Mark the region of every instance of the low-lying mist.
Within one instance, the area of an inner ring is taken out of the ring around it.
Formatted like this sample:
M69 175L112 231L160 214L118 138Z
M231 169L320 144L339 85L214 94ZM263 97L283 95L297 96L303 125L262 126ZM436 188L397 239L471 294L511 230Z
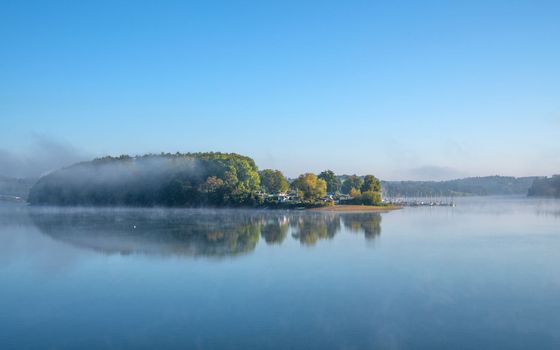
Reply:
M37 178L50 172L75 163L89 159L92 156L65 142L48 137L39 135L34 135L28 148L16 151L12 151L5 149L0 149L0 176L16 178Z

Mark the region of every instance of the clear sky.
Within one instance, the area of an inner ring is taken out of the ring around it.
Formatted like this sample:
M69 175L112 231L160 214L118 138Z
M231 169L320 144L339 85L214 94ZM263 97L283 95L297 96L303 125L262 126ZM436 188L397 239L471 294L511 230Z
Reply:
M560 1L149 1L4 1L0 1L0 174L11 172L6 168L40 163L36 156L56 158L56 149L71 158L152 152L225 151L253 156L260 168L279 168L289 176L329 168L338 173L373 173L385 179L439 179L475 175L548 175L560 172Z

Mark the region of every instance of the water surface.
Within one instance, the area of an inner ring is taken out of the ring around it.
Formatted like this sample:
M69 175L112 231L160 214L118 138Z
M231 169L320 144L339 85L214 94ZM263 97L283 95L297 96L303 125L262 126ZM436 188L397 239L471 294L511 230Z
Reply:
M388 213L325 213L290 211L36 208L12 204L0 204L0 349L90 348L271 349L560 349L560 201L514 197L461 198L455 208L409 208Z

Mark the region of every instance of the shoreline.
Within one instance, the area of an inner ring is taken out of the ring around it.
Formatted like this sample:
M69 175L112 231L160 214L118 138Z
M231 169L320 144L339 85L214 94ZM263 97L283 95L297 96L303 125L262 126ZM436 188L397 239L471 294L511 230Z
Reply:
M286 210L326 212L387 212L404 208L401 206L393 205L381 206L344 204L331 206L309 207L298 206L288 207L268 207L235 206L212 207L211 206L189 207L172 206L168 207L162 206L142 206L120 205L107 205L103 206L93 205L61 205L39 204L32 204L25 201L1 200L0 198L0 203L21 204L34 208L39 208L43 209L47 208L60 210L64 209L75 210L161 210L214 210L218 211L223 210L258 210L273 211L277 210L282 211Z
M401 209L404 207L394 205L388 206L381 206L359 205L335 205L333 206L321 207L305 209L309 211L332 212L387 212Z

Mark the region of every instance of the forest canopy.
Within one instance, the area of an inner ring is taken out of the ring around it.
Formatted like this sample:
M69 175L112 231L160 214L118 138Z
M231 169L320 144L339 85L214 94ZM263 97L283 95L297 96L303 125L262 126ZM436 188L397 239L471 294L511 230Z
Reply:
M29 203L41 205L84 206L123 206L216 207L252 206L282 208L332 205L340 195L339 190L349 189L349 193L355 198L354 204L381 204L381 188L379 180L372 175L351 177L342 184L333 171L326 170L319 174L307 173L301 175L290 183L281 171L272 169L265 169L260 172L252 158L233 153L208 153L165 153L131 157L127 155L99 158L89 162L83 162L51 173L43 177L31 188L28 199Z
M126 156L101 158L67 167L44 176L31 188L28 201L33 204L68 205L98 205L165 206L233 206L252 205L256 200L254 194L260 188L260 178L255 163L251 158L232 153L186 153L147 155L135 157Z
M534 196L553 197L560 198L560 175L555 175L551 177L536 178L532 185L529 189L528 194L530 196Z

